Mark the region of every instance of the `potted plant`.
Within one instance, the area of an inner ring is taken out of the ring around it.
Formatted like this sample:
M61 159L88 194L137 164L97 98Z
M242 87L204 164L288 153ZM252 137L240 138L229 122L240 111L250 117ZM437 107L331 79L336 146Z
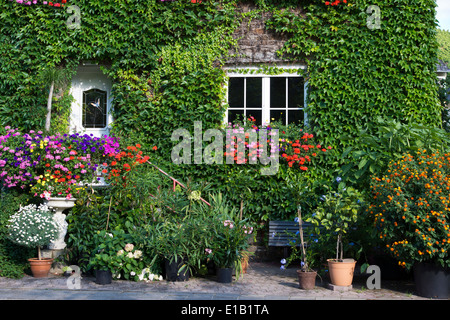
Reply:
M242 271L242 259L249 245L249 239L252 235L253 227L249 226L247 219L240 219L235 215L219 215L212 223L211 229L212 231L212 237L208 248L204 249L209 260L213 261L216 267L217 277L218 282L224 283L228 283L232 282L233 268L236 272L236 276L238 279Z
M153 245L157 254L158 254L164 263L165 277L166 281L188 281L191 273L191 268L189 256L191 247L193 249L191 240L186 235L188 234L187 230L189 222L185 220L180 220L168 218L166 221L151 226L153 234Z
M94 270L96 278L96 283L104 285L112 283L113 275L119 270L121 258L119 253L124 247L126 243L130 243L132 241L131 236L121 229L111 230L112 231L103 230L94 235L93 243L95 248L93 253L89 260L88 268Z
M367 213L376 226L375 231L377 237L391 256L398 261L398 265L413 273L416 289L419 295L432 298L442 298L447 299L449 295L450 261L448 249L450 241L449 209L448 198L450 187L450 167L449 154L423 150L419 150L413 153L405 153L399 160L391 162L382 176L373 176L371 184L371 198Z
M327 192L321 198L322 201L317 208L316 212L306 220L314 225L315 232L319 235L323 229L336 235L336 254L335 258L327 259L328 267L331 283L337 286L349 286L352 284L355 265L356 261L352 258L343 258L344 249L343 244L344 238L352 227L356 224L358 216L358 212L361 206L361 194L355 189L351 187L347 187L338 176L336 180L338 189L334 190L331 186L323 185Z
M333 148L329 146L325 148L314 141L314 135L302 131L300 137L298 132L290 133L286 130L287 134L286 138L281 139L280 146L280 150L282 153L281 164L279 172L291 194L295 204L297 205L297 215L296 220L299 224L299 230L298 234L300 239L300 249L301 268L297 271L300 289L310 289L314 288L317 271L312 269L308 257L312 257L312 250L306 250L306 244L304 240L304 228L301 208L301 204L307 204L314 193L311 182L311 173L314 169L318 160ZM297 244L294 244L292 254L297 254ZM294 138L289 139L290 136Z
M296 220L299 224L299 229L298 233L300 241L300 246L298 250L300 250L301 264L300 263L301 268L297 271L299 286L302 289L309 290L314 288L317 275L317 271L312 268L313 256L312 247L312 243L306 244L304 238L304 228L301 210L301 206L298 206L298 210L297 212L298 216ZM294 256L296 255L297 247L294 242L290 258L292 259L292 253Z
M55 240L58 234L58 227L54 221L51 213L49 209L46 205L39 205L32 204L22 207L14 214L10 217L8 226L9 232L9 239L17 244L38 249L38 257L28 259L31 267L31 272L35 278L47 277L52 265L53 259L51 258L42 258L40 248L49 244L54 240Z

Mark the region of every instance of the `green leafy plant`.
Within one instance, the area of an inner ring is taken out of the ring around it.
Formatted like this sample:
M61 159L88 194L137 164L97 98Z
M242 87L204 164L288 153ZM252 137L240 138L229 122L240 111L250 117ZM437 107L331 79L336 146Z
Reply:
M8 227L10 217L18 211L21 206L31 203L30 200L32 200L30 194L22 194L14 190L9 190L1 189L0 194L0 272L0 276L11 278L20 278L25 274L24 271L28 266L27 259L35 255L35 248L29 248L18 245L8 239L9 232Z
M212 229L213 237L209 247L204 249L210 259L213 261L218 268L231 268L239 265L241 260L243 257L243 252L249 247L249 239L253 231L253 227L249 226L246 220L231 220L230 217L220 216L213 223Z
M401 158L390 163L385 173L379 176L373 176L371 186L371 194L370 205L366 212L372 220L374 225L374 231L385 246L386 250L397 260L400 266L410 269L416 262L425 261L431 262L445 266L450 266L448 247L450 239L450 232L448 208L450 184L449 180L450 168L450 154L421 150L414 153L407 153Z
M307 228L303 227L303 235L301 235L300 230L290 235L291 240L288 243L290 250L289 256L285 259L281 259L282 267L280 268L284 269L288 267L294 263L298 263L300 266L300 270L305 271L310 271L315 269L320 268L320 252L316 248L317 244L319 241L318 237L313 233L310 232L312 228ZM300 221L297 217L294 221ZM305 250L302 249L302 244L305 248Z
M399 159L406 152L412 152L422 148L443 151L449 146L449 136L444 130L430 126L427 126L416 123L405 123L392 119L388 119L379 117L370 125L377 129L374 130L368 128L360 130L357 140L354 145L350 146L342 153L342 157L346 160L347 164L341 168L341 175L344 180L367 190L370 183L370 176L373 174L378 174L385 171L389 162L394 159ZM350 139L349 135L341 138L346 141Z
M157 274L158 267L155 267L156 256L152 256L143 250L143 243L135 244L133 236L122 229L117 228L109 232L105 230L96 233L94 237L94 241L97 245L89 261L89 267L96 270L107 270L111 271L114 279L122 279L138 281L145 280L161 280L161 276Z
M336 237L336 261L343 260L343 254L344 250L343 243L343 238L347 235L349 231L356 223L358 219L358 212L361 207L362 195L355 189L344 184L341 180L341 178L337 178L338 183L336 188L325 185L327 191L321 198L322 202L318 207L313 215L306 220L314 225L315 231L318 235L325 231L330 232Z

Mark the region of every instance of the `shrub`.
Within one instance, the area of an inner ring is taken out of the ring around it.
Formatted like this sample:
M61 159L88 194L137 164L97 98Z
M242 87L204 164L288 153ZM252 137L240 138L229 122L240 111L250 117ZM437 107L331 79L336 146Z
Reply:
M0 195L0 277L18 278L22 277L25 271L28 266L27 259L35 255L35 250L17 245L12 242L7 238L8 232L7 225L10 218L19 208L21 204L27 203L30 198L29 194L21 194L11 190L1 190Z
M413 154L406 154L397 161L392 161L384 175L373 177L371 185L372 197L368 212L373 219L376 232L390 254L399 261L399 265L409 269L413 266L415 262L428 261L443 265L450 266L448 250L450 242L449 212L450 168L450 154L433 153L421 150Z
M8 236L11 241L23 246L38 249L38 259L41 259L40 247L48 245L57 237L59 230L57 223L53 220L53 216L50 209L45 205L36 206L35 204L31 204L24 207L21 206L19 210L14 214L10 218L8 226L9 233Z

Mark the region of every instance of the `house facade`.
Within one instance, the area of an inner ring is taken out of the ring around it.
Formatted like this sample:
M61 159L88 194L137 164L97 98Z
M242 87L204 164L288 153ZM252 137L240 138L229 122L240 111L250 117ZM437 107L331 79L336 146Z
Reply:
M186 1L153 1L131 5L111 0L100 3L78 0L51 7L40 2L29 6L11 1L1 4L0 10L6 18L1 34L4 45L1 51L3 74L0 80L0 100L5 107L0 112L0 121L27 129L38 127L43 119L47 84L38 81L34 75L49 66L62 66L72 70L71 103L63 99L55 103L58 108L70 111L69 130L99 135L113 131L125 137L142 137L149 145L164 144L172 129L201 119L212 127L251 116L261 125L278 120L283 124L306 123L327 142L336 143L341 132L349 132L369 121L372 116L390 114L393 118L436 124L439 112L433 87L435 80L434 5L432 1L418 5L412 13L408 1L395 1L395 5L406 8L401 12L392 9L389 2L366 1L330 6L324 1L316 0L304 4L288 0L262 4L258 1L231 1L227 3L208 1L197 3ZM37 116L32 119L21 119L14 116L17 110L23 111L24 105ZM65 114L59 119L55 109L54 123L67 122ZM225 71L216 75L213 66ZM440 76L448 71L438 70Z

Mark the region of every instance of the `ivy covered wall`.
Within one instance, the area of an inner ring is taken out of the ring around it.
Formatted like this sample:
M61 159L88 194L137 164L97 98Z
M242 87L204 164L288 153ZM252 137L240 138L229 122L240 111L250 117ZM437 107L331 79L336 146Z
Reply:
M229 54L236 42L233 35L245 17L245 23L265 16L265 30L271 30L288 40L280 51L283 59L307 62L310 90L308 114L314 130L330 143L335 144L340 134L354 131L355 127L366 123L375 115L389 115L397 119L411 120L438 125L440 120L434 73L436 63L435 14L435 0L353 0L333 6L321 0L285 1L205 1L197 4L187 0L171 1L75 0L62 2L60 7L45 5L40 1L31 5L20 4L15 1L3 1L0 5L1 32L0 65L0 120L2 124L29 129L43 126L47 84L39 80L37 75L41 70L53 66L63 66L74 71L81 61L90 60L108 67L108 74L114 81L115 132L148 140L149 144L165 145L167 133L187 122L201 120L208 125L219 125L222 119L225 75L220 67L227 61L233 61ZM380 12L379 28L368 28L368 23L375 23L374 5ZM63 109L69 107L71 99L59 99ZM69 9L70 4L79 9L80 22L75 20L76 10ZM249 3L253 10L240 10Z
M435 0L349 0L341 3L318 0L191 1L127 0L68 0L45 5L42 1L29 5L15 1L2 1L0 7L0 123L26 130L43 128L48 86L38 75L47 68L61 66L71 71L72 75L84 60L100 64L113 82L114 134L149 148L157 144L159 154L169 160L172 146L170 135L175 128L192 128L194 121L202 120L204 129L221 125L226 106L222 103L225 97L226 74L223 67L262 62L297 62L307 66L306 76L309 84L308 119L313 130L325 144L333 145L339 152L346 145L339 138L343 134L356 134L358 126L365 126L377 115L388 116L403 121L413 121L439 126L441 121L435 74L437 45L436 38ZM64 131L71 100L66 87L55 96L53 130ZM258 27L252 31L260 35L259 50L252 50L252 38L244 31L254 22ZM254 59L264 49L264 59ZM248 52L254 53L250 60Z
M378 1L354 0L334 6L321 6L314 3L306 7L301 15L284 10L277 10L270 25L274 29L291 35L283 50L284 54L294 57L307 59L311 90L309 108L311 124L319 134L332 143L342 134L353 132L357 126L364 126L377 116L388 116L404 122L412 121L440 126L440 109L436 94L436 33L435 0L412 1L396 0Z

